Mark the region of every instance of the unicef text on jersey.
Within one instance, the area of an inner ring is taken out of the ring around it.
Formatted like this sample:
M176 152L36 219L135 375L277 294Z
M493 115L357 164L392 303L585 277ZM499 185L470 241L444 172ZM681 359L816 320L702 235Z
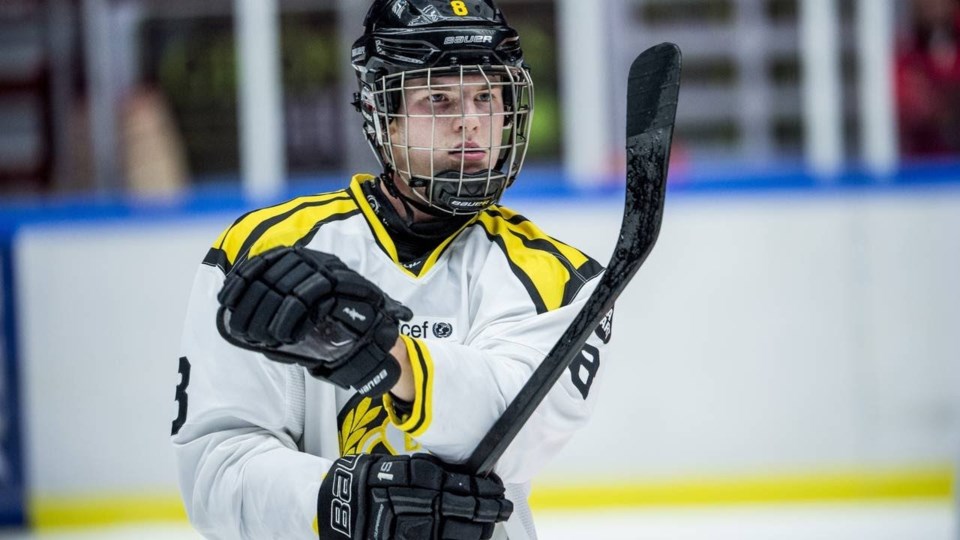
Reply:
M415 319L410 322L401 322L399 326L400 333L413 338L432 339L453 339L456 337L455 328L451 320L437 319L430 319L419 321Z

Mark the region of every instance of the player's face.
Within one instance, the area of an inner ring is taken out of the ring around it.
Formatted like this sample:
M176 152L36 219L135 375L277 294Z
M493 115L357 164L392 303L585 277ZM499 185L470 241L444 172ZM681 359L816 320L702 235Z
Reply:
M411 175L427 177L445 171L472 173L484 172L494 167L499 156L505 119L502 88L481 75L464 75L462 86L460 76L432 77L429 82L425 78L406 81L400 112L401 116L390 123L390 136L396 169L406 180Z

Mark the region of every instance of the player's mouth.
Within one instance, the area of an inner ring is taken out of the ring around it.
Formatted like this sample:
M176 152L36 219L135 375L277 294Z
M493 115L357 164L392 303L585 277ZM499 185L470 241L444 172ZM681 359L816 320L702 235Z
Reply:
M468 163L484 161L486 159L488 152L475 143L469 142L457 146L455 150L448 153L458 160L462 159L463 161Z

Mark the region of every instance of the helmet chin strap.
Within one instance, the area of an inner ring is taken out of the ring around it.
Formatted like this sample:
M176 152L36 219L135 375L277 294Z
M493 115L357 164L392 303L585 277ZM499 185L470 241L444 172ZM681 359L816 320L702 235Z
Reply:
M423 188L429 191L430 202L435 206L453 211L447 212L456 215L475 215L482 211L489 206L498 202L505 188L505 176L498 172L494 175L492 170L474 173L464 173L457 170L447 170L436 173L432 179L420 177L414 177L408 184L413 188Z
M386 190L389 195L400 201L404 214L400 216L407 227L412 229L416 222L414 209L418 210L431 216L440 219L455 217L451 214L442 212L429 206L429 205L402 194L396 184L397 180L395 176L395 173L391 167L385 167L385 171L379 176L379 180Z
M389 174L385 173L378 178L379 187L374 185L373 189L382 191L380 197L387 198L388 195L399 200L403 209L402 213L387 200L383 200L380 204L384 206L381 217L388 228L403 235L423 241L435 241L447 237L474 217L469 215L453 215L445 213L434 220L415 222L413 208L419 208L415 201L411 201L400 193L395 183L395 179Z
M402 193L396 183L404 180L398 178L392 167L386 166L380 177L390 195L399 199L409 219L413 219L412 209L416 209L435 218L444 219L455 216L469 216L476 215L490 205L497 203L505 188L505 180L501 174L488 181L496 186L494 193L487 193L485 188L481 194L474 193L451 197L450 189L463 189L469 191L477 189L460 185L454 188L445 185L455 180L460 183L465 179L484 180L489 178L489 173L463 174L452 170L438 173L433 180L421 177L414 177L410 182L405 182L411 190L420 188L433 191L429 194L442 206L436 206L422 199L419 194L409 195ZM452 206L453 210L449 211L442 208Z

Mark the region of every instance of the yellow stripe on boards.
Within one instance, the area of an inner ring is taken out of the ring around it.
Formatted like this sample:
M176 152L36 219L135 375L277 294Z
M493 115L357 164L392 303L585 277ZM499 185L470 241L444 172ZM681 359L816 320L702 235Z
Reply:
M953 504L952 489L953 469L949 466L929 467L893 470L867 470L799 475L768 475L749 478L717 478L654 482L596 482L577 484L550 479L534 481L531 503L535 511L567 510L571 509L648 508L705 505L777 504L824 502L910 501L921 499ZM30 525L42 529L150 522L186 522L186 516L181 499L175 493L148 496L135 495L52 497L35 497L30 500L28 511Z
M533 509L564 509L734 504L887 500L908 499L949 499L952 495L953 472L948 466L909 470L887 471L863 471L798 475L776 475L747 478L722 478L696 479L655 483L613 483L605 485L585 484L581 486L534 483L530 501Z
M108 525L122 523L163 522L183 522L188 519L182 500L176 495L165 495L103 496L43 497L32 498L28 503L28 521L31 526L43 529L67 527Z

